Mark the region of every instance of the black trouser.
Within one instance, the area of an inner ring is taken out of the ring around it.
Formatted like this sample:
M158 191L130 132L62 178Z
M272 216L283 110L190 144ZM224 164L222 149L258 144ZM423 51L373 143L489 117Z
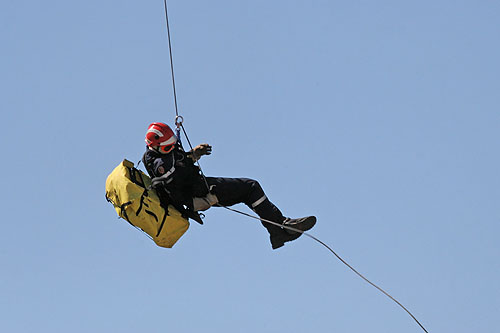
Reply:
M261 186L256 180L245 178L231 178L205 177L209 186L215 185L215 193L221 206L231 206L238 203L244 203L251 209L258 214L261 218L280 223L284 221L284 217L280 210L267 198ZM261 222L272 235L283 231L281 228L269 223Z

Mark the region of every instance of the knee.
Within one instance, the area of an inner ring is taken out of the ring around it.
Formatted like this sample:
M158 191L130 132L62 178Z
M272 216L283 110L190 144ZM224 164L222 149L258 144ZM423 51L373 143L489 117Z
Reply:
M243 178L242 180L248 188L251 193L254 192L263 192L263 190L259 182L256 180L248 178Z
M247 205L253 209L262 203L267 198L261 186L257 180L245 178L243 180L247 187L247 196L245 202Z

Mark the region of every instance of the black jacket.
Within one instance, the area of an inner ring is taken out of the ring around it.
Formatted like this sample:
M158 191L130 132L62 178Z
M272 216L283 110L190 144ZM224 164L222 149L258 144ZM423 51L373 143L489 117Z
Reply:
M208 191L199 169L185 151L178 144L169 154L162 154L148 148L144 154L142 160L150 177L155 178L161 177L161 186L156 186L156 190L159 192L160 196L167 196L169 201L178 205L184 205L192 209L192 197L202 197L207 195Z

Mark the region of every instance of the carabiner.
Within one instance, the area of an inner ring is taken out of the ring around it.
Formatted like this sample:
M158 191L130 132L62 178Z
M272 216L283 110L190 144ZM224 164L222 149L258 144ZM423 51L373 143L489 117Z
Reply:
M184 120L183 117L178 115L178 116L175 117L175 125L178 127L176 128L180 128L181 127Z

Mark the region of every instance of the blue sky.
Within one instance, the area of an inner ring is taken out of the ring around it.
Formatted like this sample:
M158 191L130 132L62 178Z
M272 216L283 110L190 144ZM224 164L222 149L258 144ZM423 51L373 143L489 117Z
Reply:
M206 175L259 179L270 199L288 216L316 215L319 221L311 233L334 248L344 259L407 306L430 332L493 332L500 324L499 203L500 195L500 130L499 3L495 1L422 1L413 3L396 1L168 1L179 107L192 142L213 144L213 154L201 160ZM162 1L3 1L0 5L0 108L2 112L2 201L0 329L4 332L376 332L421 332L420 328L398 306L353 274L320 245L305 236L272 252L265 229L253 220L216 208L208 210L204 226L194 224L173 249L162 249L124 222L104 199L104 179L123 158L138 162L144 150L144 132L152 121L174 122L174 111Z

